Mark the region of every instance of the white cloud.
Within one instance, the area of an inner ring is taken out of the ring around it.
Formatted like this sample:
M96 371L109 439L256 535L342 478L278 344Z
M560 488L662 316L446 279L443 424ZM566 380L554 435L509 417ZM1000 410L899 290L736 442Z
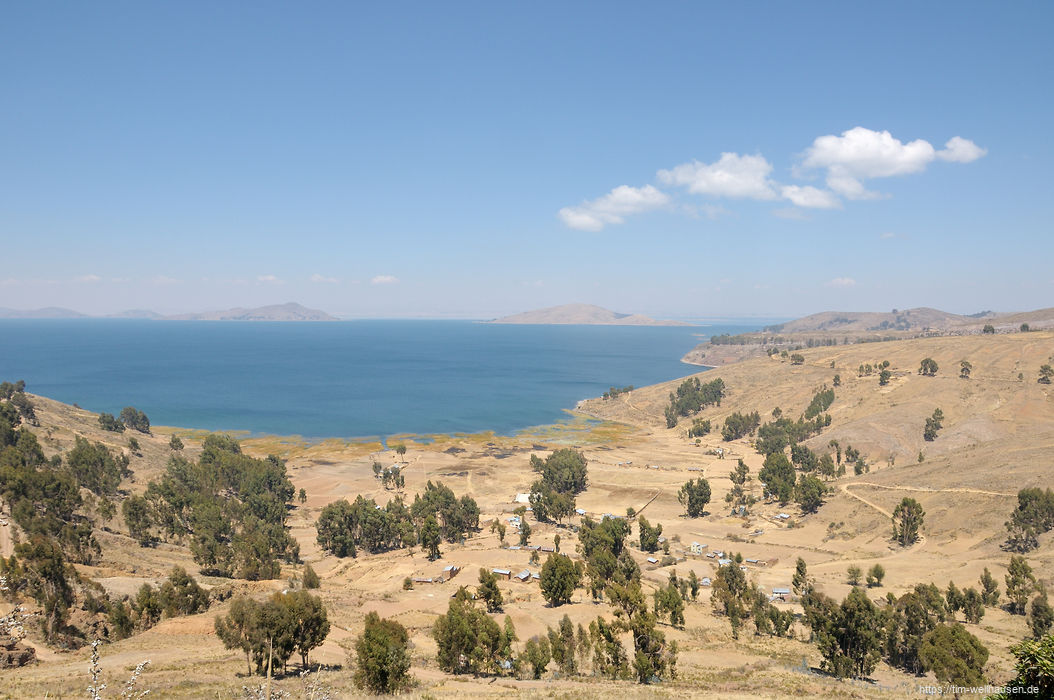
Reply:
M167 286L181 283L182 280L172 277L164 275L159 275L152 278L151 283L157 286ZM207 281L203 279L202 282Z
M982 148L970 140L955 136L947 141L944 149L936 153L937 157L945 161L963 163L968 163L978 159L987 154L987 149Z
M711 164L694 161L679 165L669 170L660 170L657 174L658 179L666 184L686 186L691 193L722 197L770 200L778 198L773 184L768 177L772 170L772 165L761 155L741 155L728 152L722 154L719 160Z
M856 282L853 278L845 277L838 277L840 278L835 278L826 283L826 286L835 287L842 287L842 288L855 286Z
M97 275L93 274L89 274L75 277L73 281L80 283L96 283L101 281L101 277Z
M905 144L886 131L875 131L862 127L856 127L838 135L819 136L805 152L804 168L826 169L826 183L833 191L850 199L872 199L882 195L867 190L862 181L869 178L888 177L921 172L936 158L957 162L969 162L982 156L986 151L970 141L957 136L947 142L945 150L937 152L928 141L918 139Z
M331 277L327 277L317 273L311 275L309 279L313 283L325 283L334 284L338 283L338 279Z
M793 204L799 207L824 209L841 208L841 202L832 192L811 186L786 185L782 187L780 191L783 198L790 200Z
M274 275L269 274L267 275L263 275L257 276L257 282L271 284L281 284L283 281Z
M894 232L883 232L879 237L884 240L893 239L899 236Z
M378 275L373 277L370 281L370 283L375 285L388 284L394 284L399 282L398 278L394 276L390 275Z
M557 214L569 228L588 231L601 231L606 224L619 224L624 222L624 217L662 207L668 204L670 197L650 184L639 188L623 185L615 188L609 193L593 200L587 201L576 207L564 207Z

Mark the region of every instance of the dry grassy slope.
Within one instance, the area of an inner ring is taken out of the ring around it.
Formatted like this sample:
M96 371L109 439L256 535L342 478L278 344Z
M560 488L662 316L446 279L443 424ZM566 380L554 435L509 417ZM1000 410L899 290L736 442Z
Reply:
M728 387L728 396L721 406L706 409L699 415L712 419L716 430L730 412L758 410L767 421L776 406L792 417L804 410L816 390L839 373L842 381L831 409L832 426L808 442L813 449L825 449L830 439L859 448L873 465L871 474L846 480L920 489L969 489L1011 494L1026 486L1050 486L1050 449L1054 442L1054 387L1036 383L1038 366L1048 362L1054 349L1054 334L1047 331L1024 334L929 338L805 350L806 364L797 367L777 358L760 358L698 374L704 382L721 376ZM664 430L663 409L679 380L633 391L618 401L591 400L580 405L584 412ZM970 527L998 540L1008 507L970 514ZM951 490L938 493L871 488L882 493L875 497L890 506L906 494L930 501L950 501ZM890 360L893 377L888 387L879 387L877 376L857 377L858 365ZM934 442L923 441L924 420L938 407L945 415L944 428ZM928 520L935 532L956 530L966 525L961 513L950 511L945 518L935 517ZM919 361L930 356L941 366L937 377L918 376ZM959 362L965 359L974 365L970 380L959 379ZM692 421L683 418L676 431L683 432ZM926 461L916 462L921 450Z
M831 333L869 331L886 323L890 325L908 325L913 329L945 329L975 320L974 319L930 308L923 307L895 312L845 312L831 311L814 314L778 325L778 333L795 333L813 331L827 331Z
M179 435L185 446L180 454L194 461L200 454L200 441L196 437L203 437L205 433L153 425L150 435L129 429L121 433L106 431L97 423L99 414L44 397L30 394L40 425L29 427L36 435L46 456L50 457L57 453L65 453L73 447L77 436L102 443L116 452L128 455L131 460L130 467L134 473L130 488L138 491L145 487L146 483L162 473L169 458L176 453L168 445L173 434ZM133 455L129 448L129 439L135 437L141 449L141 455ZM130 483L124 482L123 487L128 488Z
M1049 485L1049 456L1054 434L1052 389L1035 383L1036 371L1054 349L1054 333L913 340L807 350L803 367L764 357L706 372L702 379L723 378L731 391L722 406L702 413L720 423L731 411L759 410L767 417L777 404L791 417L803 410L815 390L839 372L843 381L831 410L833 425L811 442L821 448L832 437L859 447L875 465L869 474L835 481L836 492L817 514L801 518L792 507L796 528L773 519L780 506L760 503L747 521L728 517L722 505L735 456L743 455L755 477L762 461L744 440L728 445L712 434L703 447L729 446L731 459L720 460L685 439L686 418L678 429L666 430L661 410L676 382L639 389L616 401L588 401L584 408L640 427L584 449L590 464L590 485L578 504L593 514L637 508L682 544L695 540L779 563L749 573L765 587L788 585L797 556L805 558L822 591L839 598L846 595L845 566L881 562L888 572L885 587L871 592L873 598L902 593L921 580L972 586L985 565L1002 581L1008 556L999 549L1003 524L1021 485ZM359 493L384 501L393 496L372 477L372 459L395 460L393 453L373 453L374 446L340 442L290 448L297 440L251 441L253 450L288 452L292 482L307 489L308 503L292 510L289 523L305 557L323 577L322 595L335 626L328 641L313 657L330 664L346 663L345 651L371 609L400 620L411 629L417 694L490 696L500 693L582 696L633 695L640 690L630 683L454 679L438 672L429 628L457 585L473 585L479 567L528 567L527 553L503 550L487 529L462 545L444 545L440 563L403 551L339 560L318 550L313 524L324 504ZM804 641L730 636L727 621L712 616L706 589L699 604L688 606L686 631L663 628L680 646L679 681L645 693L731 697L889 697L889 692L802 674L789 667L820 661L815 646ZM225 697L247 681L233 675L244 667L239 654L224 651L211 631L212 616L225 610L221 605L198 617L165 621L153 631L104 648L104 663L111 686L141 657L155 660L146 680L162 697ZM410 444L404 497L410 497L436 478L479 501L484 522L509 515L513 493L525 490L536 476L528 467L529 446L493 437L465 436L430 445ZM195 571L186 549L168 545L143 550L118 532L102 535L103 562L89 573L115 593L130 591L143 580L156 580L175 562ZM86 651L70 655L50 654L45 663L15 674L0 674L0 697L77 697L83 689ZM579 590L572 605L554 609L543 604L536 585L501 583L522 642L568 613L577 624L612 612ZM75 432L122 448L129 438L100 431L95 415L40 398L41 437L49 453L71 444ZM981 625L969 626L993 652L987 673L994 681L1009 678L1012 662L1006 648L1026 635L1024 618L989 609ZM923 541L907 550L890 545L888 514L905 494L921 500L927 514ZM713 514L701 519L685 519L675 493L684 480L700 474L714 486ZM143 440L144 457L133 459L137 489L170 455L163 428ZM460 563L466 570L450 584L402 591L405 576L432 575L447 563ZM1029 558L1042 582L1054 582L1050 535ZM896 373L889 387L878 388L877 377L857 378L857 365L890 361ZM874 677L881 685L912 689L921 681L881 664ZM933 444L921 440L923 420L939 405L945 413L945 429ZM634 545L633 555L643 567L647 593L666 580L668 569L650 567ZM713 575L711 560L679 562L678 574ZM557 528L532 522L535 544L552 543ZM332 674L338 697L353 694L348 670ZM917 376L919 361L929 355L941 365L938 377ZM257 597L286 584L281 580L246 585ZM974 379L957 378L960 358L974 364ZM576 537L563 529L561 549L574 552ZM191 458L198 443L185 438ZM290 691L298 685L292 678L281 685ZM927 456L921 465L915 460L920 447Z

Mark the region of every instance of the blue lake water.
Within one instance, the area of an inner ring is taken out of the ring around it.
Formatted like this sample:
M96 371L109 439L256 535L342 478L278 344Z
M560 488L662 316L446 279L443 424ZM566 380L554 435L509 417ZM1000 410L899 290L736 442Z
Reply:
M641 386L691 374L699 370L678 360L706 335L751 330L749 326L658 327L489 325L468 321L369 320L322 323L157 322L128 320L79 319L75 320L0 320L0 380L26 380L28 391L93 410L117 413L128 404L145 411L154 424L213 430L238 430L258 434L298 434L310 437L382 436L400 433L444 433L492 430L500 434L560 420L578 400L600 395L610 386Z

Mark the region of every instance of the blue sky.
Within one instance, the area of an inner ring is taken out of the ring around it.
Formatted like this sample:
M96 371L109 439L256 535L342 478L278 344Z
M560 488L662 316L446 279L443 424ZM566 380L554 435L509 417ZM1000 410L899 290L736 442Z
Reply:
M1050 184L1054 6L1050 3L611 3L174 3L28 3L7 8L0 32L0 232L0 307L62 305L97 314L142 307L168 312L295 301L352 317L485 317L574 301L666 317L793 316L829 309L862 310L931 306L961 312L1054 306Z

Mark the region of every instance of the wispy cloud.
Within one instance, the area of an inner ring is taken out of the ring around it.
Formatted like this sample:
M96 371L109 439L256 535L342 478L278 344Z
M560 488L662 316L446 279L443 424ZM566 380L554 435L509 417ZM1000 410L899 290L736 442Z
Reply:
M378 275L373 277L369 282L374 285L378 285L395 284L399 282L398 278L392 275Z
M12 286L19 285L20 281L14 278L8 278L0 280L0 286Z
M615 188L607 194L593 200L589 200L576 207L565 207L559 210L558 216L570 228L587 231L601 231L605 225L623 223L626 216L666 206L669 202L669 196L651 185L639 188L623 185Z
M879 239L885 240L894 239L900 237L897 233L893 232L887 232L880 233Z
M334 284L338 283L338 279L333 277L329 277L316 273L310 276L309 280L313 283L321 283Z
M156 286L167 286L179 284L183 281L180 279L165 275L157 275L151 279L151 283Z
M267 284L282 284L283 280L274 275L270 274L260 275L256 278L257 282Z
M781 188L781 193L784 198L790 201L796 206L806 208L828 209L841 208L841 202L834 193L811 186L786 185Z
M845 288L855 286L856 282L853 278L847 277L840 277L829 280L824 286Z
M100 276L93 274L88 274L76 277L75 277L73 281L79 283L92 283L92 284L100 282L102 278Z

